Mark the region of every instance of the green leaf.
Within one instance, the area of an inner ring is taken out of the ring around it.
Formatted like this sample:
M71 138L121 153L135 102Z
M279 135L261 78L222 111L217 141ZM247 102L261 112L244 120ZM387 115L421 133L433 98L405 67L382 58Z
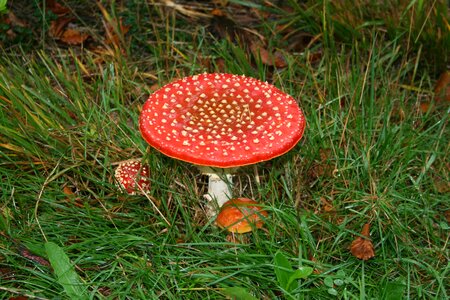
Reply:
M331 288L335 286L334 285L333 278L329 277L327 277L324 279L324 283L326 286Z
M329 288L327 291L329 294L334 296L338 295L338 294L337 290L333 288Z
M7 10L6 3L7 5L7 0L0 0L0 13Z
M257 298L256 298L247 291L247 289L240 287L227 287L222 290L225 295L234 299L239 300L257 300Z
M306 278L313 272L313 268L309 267L300 267L300 268L296 270L290 275L286 288L287 291L292 291L296 289L298 285L291 288L291 285L294 281L295 280Z
M278 251L275 255L274 259L275 273L279 284L282 288L287 290L287 288L290 278L291 274L293 273L292 266L288 260L284 255L283 253Z
M46 252L50 262L58 281L58 283L62 285L68 297L72 299L87 299L86 291L81 280L81 279L75 271L75 269L73 265L70 261L68 257L60 247L54 243L48 241L45 245Z
M336 279L333 281L336 286L342 286L344 283L345 282L341 279Z
M399 281L395 281L395 282L387 282L384 288L383 295L382 299L387 300L392 300L403 299L403 296L406 285Z

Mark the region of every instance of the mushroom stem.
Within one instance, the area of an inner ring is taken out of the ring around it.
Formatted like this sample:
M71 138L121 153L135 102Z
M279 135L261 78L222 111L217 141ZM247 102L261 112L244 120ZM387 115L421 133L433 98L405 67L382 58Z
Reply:
M202 173L209 176L208 187L208 193L203 196L208 200L207 213L210 217L214 217L218 212L225 202L229 201L232 197L232 174L230 169L216 169L205 167L200 166L199 168Z
M232 183L232 174L224 174L225 179L217 174L209 174L208 191L208 200L215 200L217 204L218 208L222 207L224 203L231 199L232 195L231 187Z

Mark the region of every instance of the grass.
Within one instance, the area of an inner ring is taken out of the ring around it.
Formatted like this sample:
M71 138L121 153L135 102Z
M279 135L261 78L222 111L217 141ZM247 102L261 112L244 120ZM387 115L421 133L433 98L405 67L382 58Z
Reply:
M0 298L22 295L36 299L75 298L76 291L81 299L221 299L232 294L230 287L238 287L238 299L253 296L259 299L447 299L449 270L448 234L449 160L448 102L434 101L432 92L437 77L447 64L448 16L438 12L444 1L400 1L400 10L392 4L381 5L357 0L358 9L350 10L348 1L302 4L289 0L285 7L265 7L256 2L234 1L224 10L247 9L246 13L254 18L251 7L272 16L261 23L253 20L251 27L266 38L269 51L281 50L288 66L276 70L250 53L245 43L212 35L206 19L195 19L152 2L128 1L126 5L105 6L112 16L122 17L131 28L123 51L95 52L90 49L56 44L38 31L38 49L31 49L26 42L4 49L0 59L0 275ZM261 202L269 212L264 229L239 237L240 243L229 242L226 233L206 220L202 196L206 189L206 179L191 165L167 157L148 147L139 134L137 123L140 109L154 85L161 85L175 78L206 71L223 71L245 74L269 81L298 99L309 123L301 143L287 154L271 161L240 169L235 178L235 193ZM122 195L113 181L114 168L121 161L142 156L151 168L152 191L148 197ZM286 257L294 269L311 267L316 271L287 291L278 279L277 252ZM365 223L371 223L371 237L377 256L367 261L361 261L352 256L348 248ZM89 16L83 4L64 3L78 12L81 21L88 26L100 26L101 13L94 5ZM307 43L291 49L292 37L306 36ZM66 274L54 265L55 260L63 265L69 261L75 266ZM36 13L37 31L47 19ZM430 103L430 110L422 109L421 103ZM42 259L49 259L54 268L49 267ZM259 175L260 183L255 182L255 172Z

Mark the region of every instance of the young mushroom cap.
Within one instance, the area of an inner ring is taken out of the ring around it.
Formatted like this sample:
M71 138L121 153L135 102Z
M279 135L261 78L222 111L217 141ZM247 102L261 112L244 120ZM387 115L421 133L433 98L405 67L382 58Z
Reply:
M259 207L256 201L246 198L236 198L230 200L223 205L216 219L216 223L219 227L224 228L233 233L246 233L252 231L253 228L261 228L264 223L260 216L267 217L268 213Z
M121 163L116 169L115 172L115 178L120 189L131 195L139 194L148 192L150 187L150 181L148 177L150 173L149 171L149 167L141 164L140 160L132 160Z
M257 163L282 155L294 147L301 138L305 127L305 118L295 99L284 93L274 86L250 77L238 75L215 73L209 74L205 73L180 79L164 86L152 94L144 105L139 120L140 130L145 140L152 146L168 156L194 164L214 167L227 168Z

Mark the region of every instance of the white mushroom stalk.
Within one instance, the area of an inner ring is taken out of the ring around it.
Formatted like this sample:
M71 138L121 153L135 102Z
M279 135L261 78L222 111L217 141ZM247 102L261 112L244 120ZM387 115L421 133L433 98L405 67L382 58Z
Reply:
M231 171L235 169L219 169L201 166L197 166L201 172L209 177L208 182L208 192L204 196L205 199L208 200L207 210L207 214L211 217L215 215L218 210L223 206L223 204L232 199L232 176Z

